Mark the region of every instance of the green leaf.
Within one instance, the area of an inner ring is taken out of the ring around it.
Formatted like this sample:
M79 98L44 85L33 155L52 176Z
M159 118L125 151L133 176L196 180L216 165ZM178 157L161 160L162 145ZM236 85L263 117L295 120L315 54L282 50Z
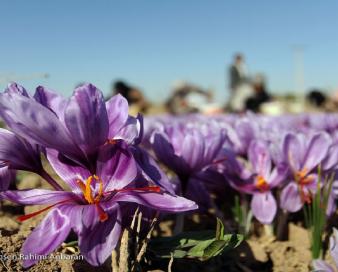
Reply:
M182 258L186 257L187 254L186 251L180 250L175 250L173 253L173 258ZM167 258L171 257L172 256L168 256Z
M224 226L222 221L218 218L217 219L216 234L216 240L218 240L222 239L222 238L224 235Z
M188 251L187 254L191 257L203 257L204 255L205 249L209 247L215 240L216 239L209 239L211 240L202 241L197 244Z
M212 231L184 232L176 236L170 237L163 237L152 239L149 244L148 251L153 253L156 256L160 258L169 258L173 255L174 258L196 258L202 260L206 260L221 254L225 251L236 247L243 241L243 236L236 234L224 234L224 225L218 218L216 232Z
M226 248L227 244L226 242L222 240L217 240L219 241L215 241L212 243L206 248L204 252L203 257L205 260L210 259L210 258L218 255L223 252Z

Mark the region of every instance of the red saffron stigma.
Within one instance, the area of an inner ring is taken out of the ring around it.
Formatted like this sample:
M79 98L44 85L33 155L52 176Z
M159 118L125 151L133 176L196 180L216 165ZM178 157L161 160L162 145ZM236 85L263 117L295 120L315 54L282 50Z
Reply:
M304 190L303 186L301 184L300 189L300 196L303 203L311 204L312 200L312 197L311 192L307 193Z
M221 158L217 160L215 160L211 163L213 164L218 164L222 163L227 160L227 157L223 157L225 158Z
M149 186L145 187L136 188L132 188L116 189L112 191L114 192L126 192L133 191L150 192L155 192L159 193L161 190L162 189L158 186Z
M70 200L64 200L49 206L38 211L24 215L17 217L17 219L19 222L23 222L42 213L59 204L69 201Z
M109 191L105 192L105 194L107 194L115 192L131 192L135 191L146 192L154 192L159 193L161 192L161 188L158 186L148 186L146 187L134 188L130 188L116 189Z
M100 203L95 203L95 205L99 214L99 218L100 222L103 222L107 220L108 219L108 215L107 214L99 204Z
M107 144L111 144L114 145L119 141L115 139L107 139L105 143L105 145Z

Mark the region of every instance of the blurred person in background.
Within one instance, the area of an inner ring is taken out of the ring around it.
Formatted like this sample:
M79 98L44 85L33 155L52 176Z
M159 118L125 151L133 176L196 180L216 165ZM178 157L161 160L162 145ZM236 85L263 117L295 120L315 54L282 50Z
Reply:
M205 90L195 85L183 81L179 81L176 85L173 90L171 95L165 104L168 111L172 114L178 115L179 114L195 113L199 112L208 113L214 113L220 111L220 107L213 103L213 94L211 90Z
M229 78L228 83L229 81L230 94L229 101L227 107L229 110L239 112L243 111L245 108L245 101L251 96L253 92L252 87L249 83L249 80L247 70L245 63L244 58L242 54L235 54L233 62L230 66L228 76Z
M312 89L306 96L306 100L311 107L319 109L322 108L324 108L326 103L327 99L326 95L321 90L317 89Z
M112 85L112 91L113 95L120 94L126 98L128 102L129 106L133 109L134 107L136 111L145 112L146 112L150 105L149 104L146 100L141 91L138 89L129 85L123 81L120 80L115 82Z
M247 81L247 69L245 63L244 58L242 54L237 54L234 56L234 60L229 70L229 86L232 93L235 93L237 89L239 86Z
M254 78L253 82L252 83L253 91L254 91L252 96L247 99L245 105L246 110L249 110L255 112L260 112L260 108L262 104L270 101L271 97L268 92L267 92L265 79L263 75L259 74L257 74Z

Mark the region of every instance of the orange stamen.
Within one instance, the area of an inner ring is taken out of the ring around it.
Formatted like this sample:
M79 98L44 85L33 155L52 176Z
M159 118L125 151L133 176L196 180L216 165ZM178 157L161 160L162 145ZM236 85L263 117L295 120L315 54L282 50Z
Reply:
M295 178L296 182L300 184L301 185L306 185L312 182L313 181L313 177L307 175L308 171L305 167L303 170L302 168L302 170L295 173Z
M88 203L89 204L95 204L97 210L99 214L99 218L102 223L108 219L108 215L99 204L100 200L104 194L103 189L103 183L101 179L97 176L93 175L89 177L86 180L85 184L80 180L77 181L78 184L82 192L85 199ZM98 194L97 194L94 199L91 184L93 180L97 181L99 184Z
M38 211L28 214L20 216L17 219L18 221L23 222L42 213L59 204L61 204L70 200L64 200L49 206Z
M267 191L269 189L269 185L268 184L264 178L263 176L259 175L258 175L256 179L256 187L261 191Z
M94 175L89 177L88 177L85 184L80 180L77 180L77 184L78 184L81 190L86 201L90 204L96 203L97 202L102 198L103 194L103 185L102 181L98 176ZM91 184L93 181L94 180L95 180L99 182L99 190L98 195L94 198L93 199L93 194L91 186Z
M83 192L84 196L84 197L87 201L90 204L94 203L94 199L93 199L91 186L90 186L93 180L93 176L90 176L86 181L85 187L85 191Z

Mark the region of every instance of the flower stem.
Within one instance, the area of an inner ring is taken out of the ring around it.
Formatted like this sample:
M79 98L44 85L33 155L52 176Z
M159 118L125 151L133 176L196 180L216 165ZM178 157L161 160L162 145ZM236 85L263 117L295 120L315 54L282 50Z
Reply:
M280 212L278 218L276 233L276 237L278 241L286 241L288 238L288 212L285 210L280 210Z
M63 191L63 189L49 174L44 170L42 170L40 174L40 176L46 180L53 188L59 191Z

